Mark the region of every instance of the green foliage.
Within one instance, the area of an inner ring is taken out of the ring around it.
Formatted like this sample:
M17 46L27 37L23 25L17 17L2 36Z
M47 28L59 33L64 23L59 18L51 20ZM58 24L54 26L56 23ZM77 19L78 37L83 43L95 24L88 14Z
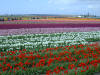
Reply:
M100 38L87 38L89 39L84 39L89 42L93 42L100 41Z

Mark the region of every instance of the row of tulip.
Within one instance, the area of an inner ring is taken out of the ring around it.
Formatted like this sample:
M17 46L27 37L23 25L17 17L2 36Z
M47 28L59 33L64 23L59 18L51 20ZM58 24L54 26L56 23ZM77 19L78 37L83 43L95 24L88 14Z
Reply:
M0 24L0 29L15 29L26 28L24 29L29 28L79 28L92 27L100 27L100 22L98 23L83 23L79 22L81 23L74 22L72 23L65 23L59 24L61 23L56 24L52 23L53 24L46 24L48 23L42 24L44 23L34 24Z
M39 33L43 34L47 34L56 33L69 32L85 32L96 31L100 31L100 27L82 27L80 28L29 28L15 29L6 29L0 30L0 36L14 35L20 35L33 34L41 34Z
M54 23L68 23L73 22L71 23L75 22L74 23L76 22L79 23L83 22L84 23L92 23L90 22L94 23L98 22L97 23L99 22L100 24L100 20L98 19L40 19L38 20L18 20L8 21L0 22L0 24L27 24L40 23L51 23L49 24Z
M84 39L96 38L100 38L100 33L99 31L97 32L75 32L65 33L67 32L63 33L59 33L47 34L36 34L20 35L4 36L0 36L0 49L1 47L0 51L3 51L6 50L4 51L8 50L6 51L10 50L21 49L25 48L26 49L37 49L37 50L46 48L50 47L61 46L69 45L78 44L82 43L80 44L84 44L89 43Z
M85 75L87 73L91 73L91 71L93 72L100 71L100 48L98 43L94 43L96 44L90 44L82 45L84 44L76 45L67 46L61 47L63 46L52 48L48 48L41 50L37 51L33 50L25 50L27 49L20 50L8 51L4 52L0 52L0 74L2 75L6 75L7 72L8 74L9 75L43 75L68 75Z

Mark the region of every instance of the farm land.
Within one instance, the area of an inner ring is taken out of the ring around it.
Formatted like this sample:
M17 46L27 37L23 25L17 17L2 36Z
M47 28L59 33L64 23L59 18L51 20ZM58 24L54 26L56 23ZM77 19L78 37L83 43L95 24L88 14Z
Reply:
M100 20L98 19L96 20L92 19L86 20L88 19L77 19L79 20L71 19L72 20L66 19L61 20L57 19L50 19L46 20L42 19L44 20L28 20L10 21L0 22L0 75L95 75L100 72Z

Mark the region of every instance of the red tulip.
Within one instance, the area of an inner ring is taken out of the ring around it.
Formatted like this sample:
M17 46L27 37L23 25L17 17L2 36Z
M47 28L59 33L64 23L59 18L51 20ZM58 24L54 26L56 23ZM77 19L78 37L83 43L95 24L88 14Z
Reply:
M12 69L12 66L10 66L10 69Z
M12 65L9 63L5 65L9 66L7 67L10 67Z
M81 70L81 72L86 72L86 70Z
M64 68L62 67L60 67L60 70L64 70Z
M86 67L86 70L90 69L89 68L88 64Z
M65 70L64 73L67 74L68 74L68 70Z
M50 75L51 70L48 70L46 73L46 75Z
M81 56L80 54L79 58L83 57Z
M75 67L75 71L76 70L79 68Z

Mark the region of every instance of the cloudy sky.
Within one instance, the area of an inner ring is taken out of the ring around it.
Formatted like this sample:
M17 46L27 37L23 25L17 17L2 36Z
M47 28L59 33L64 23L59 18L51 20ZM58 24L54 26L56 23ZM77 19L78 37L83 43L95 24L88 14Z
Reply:
M88 12L93 15L95 14L99 16L100 16L100 0L1 0L0 3L0 14L61 14L70 15L68 14L73 15L80 15L87 14Z

